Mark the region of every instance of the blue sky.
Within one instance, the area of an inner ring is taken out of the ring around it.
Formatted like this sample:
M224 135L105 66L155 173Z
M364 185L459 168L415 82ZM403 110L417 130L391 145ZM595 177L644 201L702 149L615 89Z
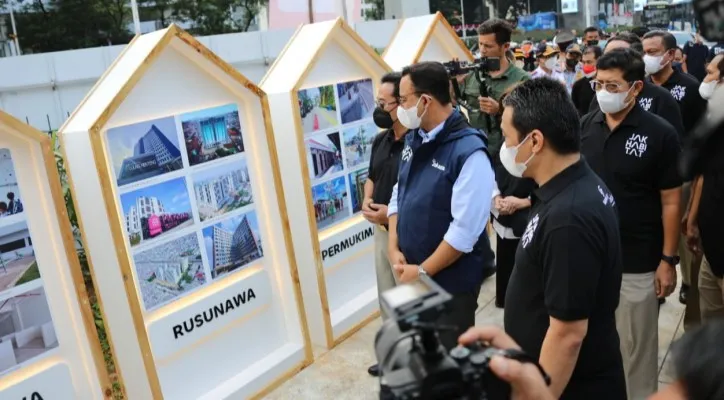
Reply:
M135 205L135 201L139 196L156 197L163 205L166 212L175 213L191 212L191 208L184 178L179 178L164 182L121 195L121 201L124 215L128 213L131 207Z
M213 226L219 226L224 229L233 233L234 232L244 216L246 216L249 222L250 227L258 239L260 235L256 213L252 211L245 214L242 214L232 218L227 219L221 222L203 229L204 243L211 268L213 269L214 260L213 259Z
M120 170L123 160L133 155L133 149L138 140L149 131L153 124L180 150L174 117L171 116L129 125L109 129L107 135L108 147L116 173Z
M228 114L228 113L237 111L237 105L232 103L232 104L225 105L191 112L180 115L180 120L184 122L192 120L196 120Z
M241 158L231 163L227 163L197 172L192 175L193 180L194 184L196 184L210 180L215 178L221 175L225 175L229 174L235 170L241 170L248 171L247 166L247 162L245 158Z
M326 182L320 184L312 187L314 201L321 200L319 199L325 200L327 199L326 192L325 188L327 184L331 182L334 188L334 193L340 194L346 192L345 176L341 176L330 181Z

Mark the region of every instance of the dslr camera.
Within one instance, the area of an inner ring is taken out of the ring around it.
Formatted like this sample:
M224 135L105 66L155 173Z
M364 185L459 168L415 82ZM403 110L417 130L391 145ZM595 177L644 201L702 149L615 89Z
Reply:
M467 347L458 346L448 353L438 339L438 330L455 328L436 326L433 322L446 310L446 306L452 297L428 277L423 275L416 282L396 287L381 294L381 306L389 317L375 336L375 350L380 370L380 400L410 399L441 400L501 400L510 398L511 388L507 383L499 379L488 367L492 357L498 355L538 365L536 361L521 351L512 349L505 350L479 343ZM550 381L542 368L538 366L545 380Z
M479 73L484 75L491 71L497 71L501 69L500 58L494 57L481 57L475 59L471 62L465 61L454 60L443 63L443 65L446 69L450 77L453 77L471 72L476 72L476 77Z

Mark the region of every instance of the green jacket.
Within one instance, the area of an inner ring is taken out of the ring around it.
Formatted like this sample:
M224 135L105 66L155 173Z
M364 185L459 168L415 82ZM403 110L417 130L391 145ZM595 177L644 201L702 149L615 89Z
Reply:
M491 154L495 157L499 151L502 143L502 134L500 126L501 120L501 115L494 115L487 119L486 115L480 111L478 98L480 94L479 84L474 74L470 74L465 80L460 89L464 99L471 108L469 113L470 123L473 127L484 130L488 137L488 148ZM510 87L517 83L530 79L529 74L523 70L510 63L508 69L502 74L496 77L489 76L485 78L487 84L489 96L497 101L499 101L505 91ZM488 126L491 119L492 126Z

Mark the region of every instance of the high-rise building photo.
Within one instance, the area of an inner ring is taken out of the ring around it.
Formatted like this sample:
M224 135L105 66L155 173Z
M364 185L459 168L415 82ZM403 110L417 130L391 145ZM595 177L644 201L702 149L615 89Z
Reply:
M191 166L236 154L244 152L244 147L238 110L236 103L187 113L180 116L189 163Z
M142 122L110 129L107 134L108 147L116 174L117 184L120 186L146 179L183 168L182 157L179 149L178 138L174 117L166 117L160 119Z
M256 213L252 212L233 217L204 229L203 233L206 252L211 269L212 279L240 268L262 257L263 252Z
M202 170L192 175L193 184L197 208L199 212L200 221L204 221L219 216L248 205L253 202L250 178L245 158L243 158L229 165L225 164L211 169Z

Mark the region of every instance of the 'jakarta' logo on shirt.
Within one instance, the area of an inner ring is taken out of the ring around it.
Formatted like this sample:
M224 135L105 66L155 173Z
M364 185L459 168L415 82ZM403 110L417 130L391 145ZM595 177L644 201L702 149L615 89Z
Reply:
M639 97L639 103L640 107L647 111L649 111L651 107L653 98L645 98L641 97L640 99Z
M432 167L437 169L441 171L445 171L445 166L440 164L434 159L432 161Z
M531 242L538 225L539 219L539 215L537 214L532 218L530 219L528 223L525 231L521 238L521 243L523 248L526 248L529 243Z
M647 141L648 137L640 134L633 133L627 140L625 146L625 153L636 157L641 158L646 151L647 147Z
M405 162L409 161L411 159L412 155L412 150L410 146L408 145L406 145L403 150L401 157L402 161Z
M686 86L676 85L670 91L673 97L679 102L683 100L686 95Z
M609 193L602 188L602 186L598 185L598 190L601 195L602 195L603 199L603 204L605 205L609 205L613 206L615 205L615 201L613 195Z

